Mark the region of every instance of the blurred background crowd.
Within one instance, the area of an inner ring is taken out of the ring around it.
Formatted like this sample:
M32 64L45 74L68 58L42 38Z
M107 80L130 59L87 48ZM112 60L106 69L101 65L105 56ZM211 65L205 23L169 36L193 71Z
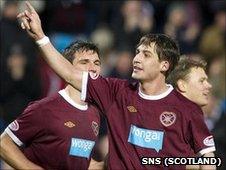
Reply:
M209 79L213 86L209 104L203 109L205 116L205 120L209 129L214 133L217 150L217 156L224 158L226 157L226 117L225 80L226 76L225 69L225 58L226 38L225 34L226 26L226 1L222 0L208 1L167 1L163 0L135 1L130 0L126 1L66 0L56 0L52 1L36 0L32 0L31 3L36 9L40 15L44 31L50 38L55 47L62 52L63 49L73 41L79 39L90 40L98 45L101 52L100 56L102 61L102 75L130 79L131 71L131 62L135 53L135 47L142 35L149 33L164 33L169 35L177 40L180 46L181 54L185 54L189 57L202 57L208 62L207 71ZM29 102L48 96L58 91L64 87L64 83L47 65L42 59L41 54L34 42L28 37L25 31L20 28L20 24L16 18L18 12L25 8L24 1L6 0L1 0L1 15L0 19L1 27L1 70L0 119L1 131L13 120L20 114ZM107 133L103 129L102 134Z

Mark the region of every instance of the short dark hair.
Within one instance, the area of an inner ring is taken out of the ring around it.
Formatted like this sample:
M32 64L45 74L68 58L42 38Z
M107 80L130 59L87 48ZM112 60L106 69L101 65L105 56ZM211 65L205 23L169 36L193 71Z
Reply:
M96 44L95 44L91 42L81 40L77 40L79 41L72 42L69 46L65 48L62 54L69 62L73 63L74 58L75 58L74 54L77 52L84 51L93 51L93 53L97 53L99 57L99 50Z
M160 61L161 61L165 60L169 62L169 70L167 70L165 74L167 78L168 75L174 68L177 64L179 60L180 53L178 45L176 41L166 35L162 34L147 34L140 39L140 41L137 46L138 47L141 45L149 46L153 43L155 44L156 48L156 52L158 56Z
M178 64L175 68L170 74L167 79L167 83L169 83L171 84L175 87L177 87L177 84L178 80L186 80L188 77L189 73L190 73L192 68L203 68L205 71L206 69L207 62L200 58L197 59L186 56L182 56L178 63Z

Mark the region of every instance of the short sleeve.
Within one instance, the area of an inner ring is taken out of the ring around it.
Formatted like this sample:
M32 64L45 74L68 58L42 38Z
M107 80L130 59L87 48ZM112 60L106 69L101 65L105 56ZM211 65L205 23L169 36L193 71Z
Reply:
M102 113L106 113L109 108L115 100L115 98L118 92L124 85L126 81L115 78L104 78L100 76L99 76L95 78L91 78L87 72L84 72L83 75L82 85L81 98L84 101L92 103L98 106Z
M33 141L36 137L42 133L43 125L42 127L43 122L42 121L42 117L39 110L38 111L38 107L34 107L34 105L29 105L24 111L18 118L8 125L8 126L5 130L5 131L18 146L27 145Z
M212 135L209 131L204 121L204 118L203 113L201 109L197 107L196 109L191 112L191 122L190 120L192 139L191 138L192 144L192 146L196 154L200 155L201 156L205 154L210 152L214 152L216 150L215 148L214 139Z

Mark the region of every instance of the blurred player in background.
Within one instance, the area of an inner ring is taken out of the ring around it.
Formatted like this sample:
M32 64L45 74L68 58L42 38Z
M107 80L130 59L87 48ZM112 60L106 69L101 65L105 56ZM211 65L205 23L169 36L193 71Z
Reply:
M91 157L93 148L97 139L99 130L99 114L96 108L80 100L80 92L72 87L71 85L67 85L66 88L54 95L35 102L31 103L18 118L7 127L1 137L1 148L0 152L1 158L14 168L19 169L68 169L88 169L89 164ZM76 68L83 71L87 71L98 74L100 73L100 67L101 63L99 57L99 50L95 44L83 41L77 41L68 46L63 53L63 56ZM93 161L91 169L97 169L97 162ZM19 149L23 146L22 151Z
M207 63L203 60L199 59L193 59L188 57L182 56L178 64L174 70L171 73L167 79L167 81L175 87L181 94L201 107L202 107L208 104L208 102L210 90L212 86L208 81L208 77L205 71Z
M27 3L28 9L18 15L22 22L22 28L27 30L28 34L36 41L44 55L44 57L48 63L58 74L82 93L82 99L92 103L95 103L106 116L109 129L109 146L108 169L137 169L162 168L163 165L141 165L141 157L175 157L179 156L188 157L194 152L202 156L210 156L215 149L212 137L207 128L203 120L203 114L200 107L186 98L178 92L170 85L166 84L165 80L169 73L173 70L179 59L179 49L176 43L170 38L162 34L149 34L142 37L136 49L136 55L133 60L133 70L132 77L140 82L131 84L125 80L104 78L95 73L82 72L74 67L67 61L62 56L52 45L49 40L45 35L41 27L41 22L37 13L31 5ZM170 166L170 168L177 168L184 169L185 165ZM203 142L208 139L207 143ZM203 166L200 168L207 168Z
M174 86L178 92L179 92L184 96L195 103L201 107L206 106L208 103L210 90L212 86L208 81L208 77L205 71L207 63L203 60L201 59L196 59L190 58L186 56L182 56L180 59L178 64L175 68L170 74L167 79L167 83L168 82ZM187 166L187 169L197 169L201 168L197 165L193 165L191 166ZM213 156L215 155L211 155L209 156ZM199 155L194 155L197 156ZM213 166L212 169L214 168Z

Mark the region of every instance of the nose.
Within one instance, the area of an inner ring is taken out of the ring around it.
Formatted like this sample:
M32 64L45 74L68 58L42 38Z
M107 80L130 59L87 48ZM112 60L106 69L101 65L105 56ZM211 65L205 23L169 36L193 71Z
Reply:
M140 63L141 61L141 54L139 52L138 55L137 53L133 59L133 63L135 64L136 63Z
M211 90L212 86L207 80L207 84L206 85L209 90L210 88Z
M94 63L90 63L88 67L88 71L91 72L96 73L97 71L96 67Z

